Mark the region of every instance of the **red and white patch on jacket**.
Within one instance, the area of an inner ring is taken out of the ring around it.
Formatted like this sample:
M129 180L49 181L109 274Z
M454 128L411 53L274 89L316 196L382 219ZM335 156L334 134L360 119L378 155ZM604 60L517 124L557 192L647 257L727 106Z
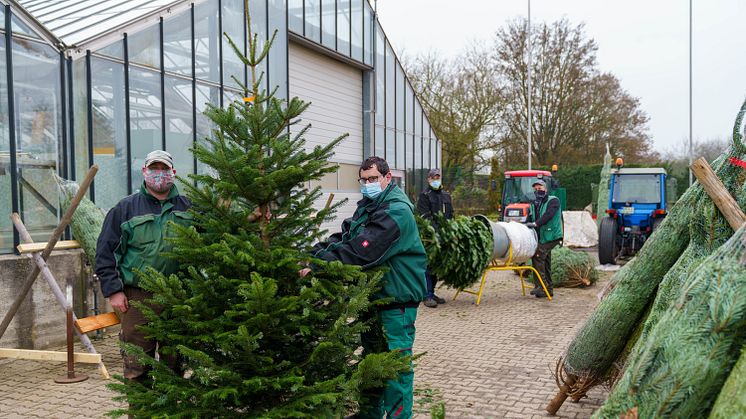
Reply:
M365 240L360 244L365 248L367 248L369 246L369 242L366 240Z

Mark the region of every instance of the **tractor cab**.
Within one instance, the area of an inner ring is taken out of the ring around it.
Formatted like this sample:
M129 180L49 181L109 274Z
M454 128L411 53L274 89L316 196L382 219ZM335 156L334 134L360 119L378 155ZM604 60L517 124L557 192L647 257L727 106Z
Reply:
M599 229L599 258L601 263L614 263L616 256L633 256L662 221L667 214L666 193L666 185L667 173L664 168L622 168L618 163L618 168L611 171L609 203L606 212L609 216L602 219Z
M566 205L565 190L559 186L558 182L551 172L542 170L518 170L516 171L508 171L504 173L505 178L502 190L501 210L501 221L507 221L526 222L528 216L531 203L534 199L533 183L537 180L541 179L547 184L547 194L559 197L563 211ZM552 168L556 171L556 165Z

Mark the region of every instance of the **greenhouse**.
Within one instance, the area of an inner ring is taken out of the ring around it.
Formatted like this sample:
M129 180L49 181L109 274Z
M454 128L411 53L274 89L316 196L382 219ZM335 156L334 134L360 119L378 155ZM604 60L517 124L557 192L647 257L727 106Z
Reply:
M333 157L340 170L320 182L324 192L352 201L341 210L340 217L348 216L358 198L357 167L364 156L375 154L387 159L398 182L413 196L423 187L426 169L440 166L441 146L370 3L363 0L266 0L249 2L251 24L249 30L242 0L175 1L171 0L0 0L3 26L0 47L0 235L0 253L11 253L19 241L8 217L11 212L19 212L35 241L46 241L60 216L59 193L54 174L70 179L80 179L92 163L101 167L89 195L99 207L107 209L139 187L145 154L158 147L173 153L178 176L202 171L188 148L212 133L212 125L202 113L208 103L221 107L243 97L241 86L247 82L247 72L222 33L226 33L240 48L247 49L247 34L254 33L265 42L277 33L263 73L267 89L284 98L297 96L312 103L302 122L313 124L307 135L308 145L322 144L349 132Z

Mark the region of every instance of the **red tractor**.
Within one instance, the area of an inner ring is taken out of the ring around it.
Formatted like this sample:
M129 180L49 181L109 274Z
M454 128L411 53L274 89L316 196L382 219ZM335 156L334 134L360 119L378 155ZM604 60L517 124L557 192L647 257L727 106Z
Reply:
M564 188L560 188L557 180L553 175L558 168L554 165L551 172L543 170L528 170L508 171L504 173L505 178L502 190L501 210L501 221L515 221L525 223L529 213L529 208L534 198L533 183L539 179L543 180L547 186L547 194L557 196L560 200L561 210L566 210L566 193Z

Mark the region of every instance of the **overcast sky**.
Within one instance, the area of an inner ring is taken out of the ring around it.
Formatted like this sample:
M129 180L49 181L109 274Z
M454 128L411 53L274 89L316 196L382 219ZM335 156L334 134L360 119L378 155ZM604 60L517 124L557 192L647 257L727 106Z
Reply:
M621 80L622 87L632 95L640 99L641 107L649 116L649 132L657 150L664 151L682 147L689 135L689 2L685 0L637 0L615 1L587 0L531 0L531 24L567 19L574 25L585 22L587 36L594 39L598 46L597 58L600 70L611 72ZM746 0L693 0L693 139L730 138L735 116L746 95ZM469 43L490 41L495 30L510 20L527 15L527 0L378 0L378 18L397 53L410 56L433 51L449 57L457 56Z

